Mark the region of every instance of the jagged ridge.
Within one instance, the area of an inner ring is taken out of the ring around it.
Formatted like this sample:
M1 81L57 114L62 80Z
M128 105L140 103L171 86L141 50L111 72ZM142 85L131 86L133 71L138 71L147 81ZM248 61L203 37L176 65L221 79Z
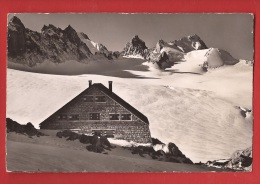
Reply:
M190 36L184 37L183 37L180 39L170 42L171 43L172 43L182 50L185 53L195 50L200 50L209 48L206 45L201 39L198 35L195 34Z
M15 16L9 21L8 28L8 53L9 61L25 64L29 66L34 66L38 63L42 63L45 59L55 63L59 63L64 62L67 60L74 60L79 62L83 62L94 57L87 45L80 38L75 30L70 25L63 30L58 28L51 24L43 26L40 33L26 28L23 24L20 19ZM114 54L107 50L105 46L102 45L102 51L100 51L106 59L112 59L114 58L108 56ZM85 39L90 39L85 33L81 33L82 37ZM106 54L103 54L105 50Z

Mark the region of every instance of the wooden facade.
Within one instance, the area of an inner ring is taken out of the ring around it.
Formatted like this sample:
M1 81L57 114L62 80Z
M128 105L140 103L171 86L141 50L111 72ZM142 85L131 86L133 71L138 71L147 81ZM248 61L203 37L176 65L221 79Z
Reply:
M149 123L147 117L138 111L114 93L112 91L112 81L109 85L109 89L104 86L105 85L98 83L92 85L90 81L89 87L84 91L69 102L41 123L40 126L41 129L53 129L57 130L70 129L78 130L79 133L89 134L93 134L93 132L97 131L109 137L114 137L118 139L122 139L135 142L142 143L150 143L151 139L149 127Z

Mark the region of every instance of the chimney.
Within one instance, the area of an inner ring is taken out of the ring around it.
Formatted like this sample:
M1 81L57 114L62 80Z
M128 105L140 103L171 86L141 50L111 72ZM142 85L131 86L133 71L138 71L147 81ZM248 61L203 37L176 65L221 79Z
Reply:
M108 81L109 85L109 89L111 93L112 91L112 81Z
M89 87L93 86L92 85L92 80L89 80Z

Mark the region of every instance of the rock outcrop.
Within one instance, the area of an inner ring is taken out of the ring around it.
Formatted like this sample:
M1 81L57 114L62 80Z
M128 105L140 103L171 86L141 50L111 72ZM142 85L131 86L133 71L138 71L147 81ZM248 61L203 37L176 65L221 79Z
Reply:
M148 50L147 46L146 46L144 41L139 38L138 35L135 35L130 42L127 43L123 50L122 55L124 56L135 57L139 57L146 58L148 54Z
M146 155L152 158L153 159L161 161L178 163L193 164L193 162L183 154L175 144L170 142L171 143L165 144L160 141L160 140L153 138L152 139L152 146L133 146L129 148L125 148L132 152L132 154L138 154L142 157L146 157Z
M106 136L102 136L102 135L96 133L95 135L91 136L86 135L82 134L81 135L77 133L70 130L65 130L57 132L56 136L60 138L64 138L62 137L68 138L65 140L73 141L78 139L80 143L87 144L91 144L85 147L88 151L92 151L98 153L100 153L104 151L104 149L107 150L111 150L111 148L115 148L115 147L111 145Z
M182 153L179 149L174 143L171 142L167 144L159 144L153 145L153 149L157 152L158 152L162 153L163 157L162 157L164 161L171 162L180 163L193 164L193 162Z
M163 52L159 55L158 60L159 61L156 61L158 65L161 69L166 69L164 68L172 67L170 66L174 64L175 63L171 64L171 63L169 59L169 57L167 53L165 52Z
M30 136L43 136L44 134L40 132L36 129L35 128L30 122L25 125L22 125L13 120L9 118L6 118L6 123L7 133L12 132L23 134Z
M205 165L210 166L208 167L226 168L242 171L252 171L252 164L253 160L252 153L252 147L250 147L243 150L239 150L234 152L231 157L232 158L227 159L223 159L211 161L208 161Z
M162 40L159 40L157 43L155 48L149 50L149 54L147 54L147 58L150 62L155 63L157 64L159 68L163 70L167 68L169 68L183 59L184 54L181 49L177 47L178 46L171 42L166 42Z
M253 159L252 152L252 147L250 147L248 148L243 150L239 150L233 153L229 162L226 167L238 170L243 170L250 171L252 168L252 163Z

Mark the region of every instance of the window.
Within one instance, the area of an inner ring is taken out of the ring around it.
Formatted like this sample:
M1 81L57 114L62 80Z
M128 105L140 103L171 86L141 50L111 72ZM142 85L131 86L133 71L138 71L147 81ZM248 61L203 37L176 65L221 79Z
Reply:
M118 114L109 114L109 119L112 120L120 120L119 117L121 116Z
M67 115L59 115L58 118L60 120L67 120Z
M131 119L131 114L121 114L121 120L131 120L132 118Z
M100 120L100 113L90 113L89 116L89 120Z
M113 138L115 134L115 129L92 129L91 131L92 135L96 135L94 134L99 135L100 135Z
M84 99L85 102L94 102L94 97L92 96L85 96Z
M93 135L102 135L102 130L100 129L93 129L91 130L92 134Z
M114 138L115 132L115 130L113 129L104 129L102 133L103 133L103 135L110 138Z
M68 118L70 120L79 120L79 115L78 114L76 115L69 115Z
M95 99L96 102L106 102L106 100L105 96L96 96Z

